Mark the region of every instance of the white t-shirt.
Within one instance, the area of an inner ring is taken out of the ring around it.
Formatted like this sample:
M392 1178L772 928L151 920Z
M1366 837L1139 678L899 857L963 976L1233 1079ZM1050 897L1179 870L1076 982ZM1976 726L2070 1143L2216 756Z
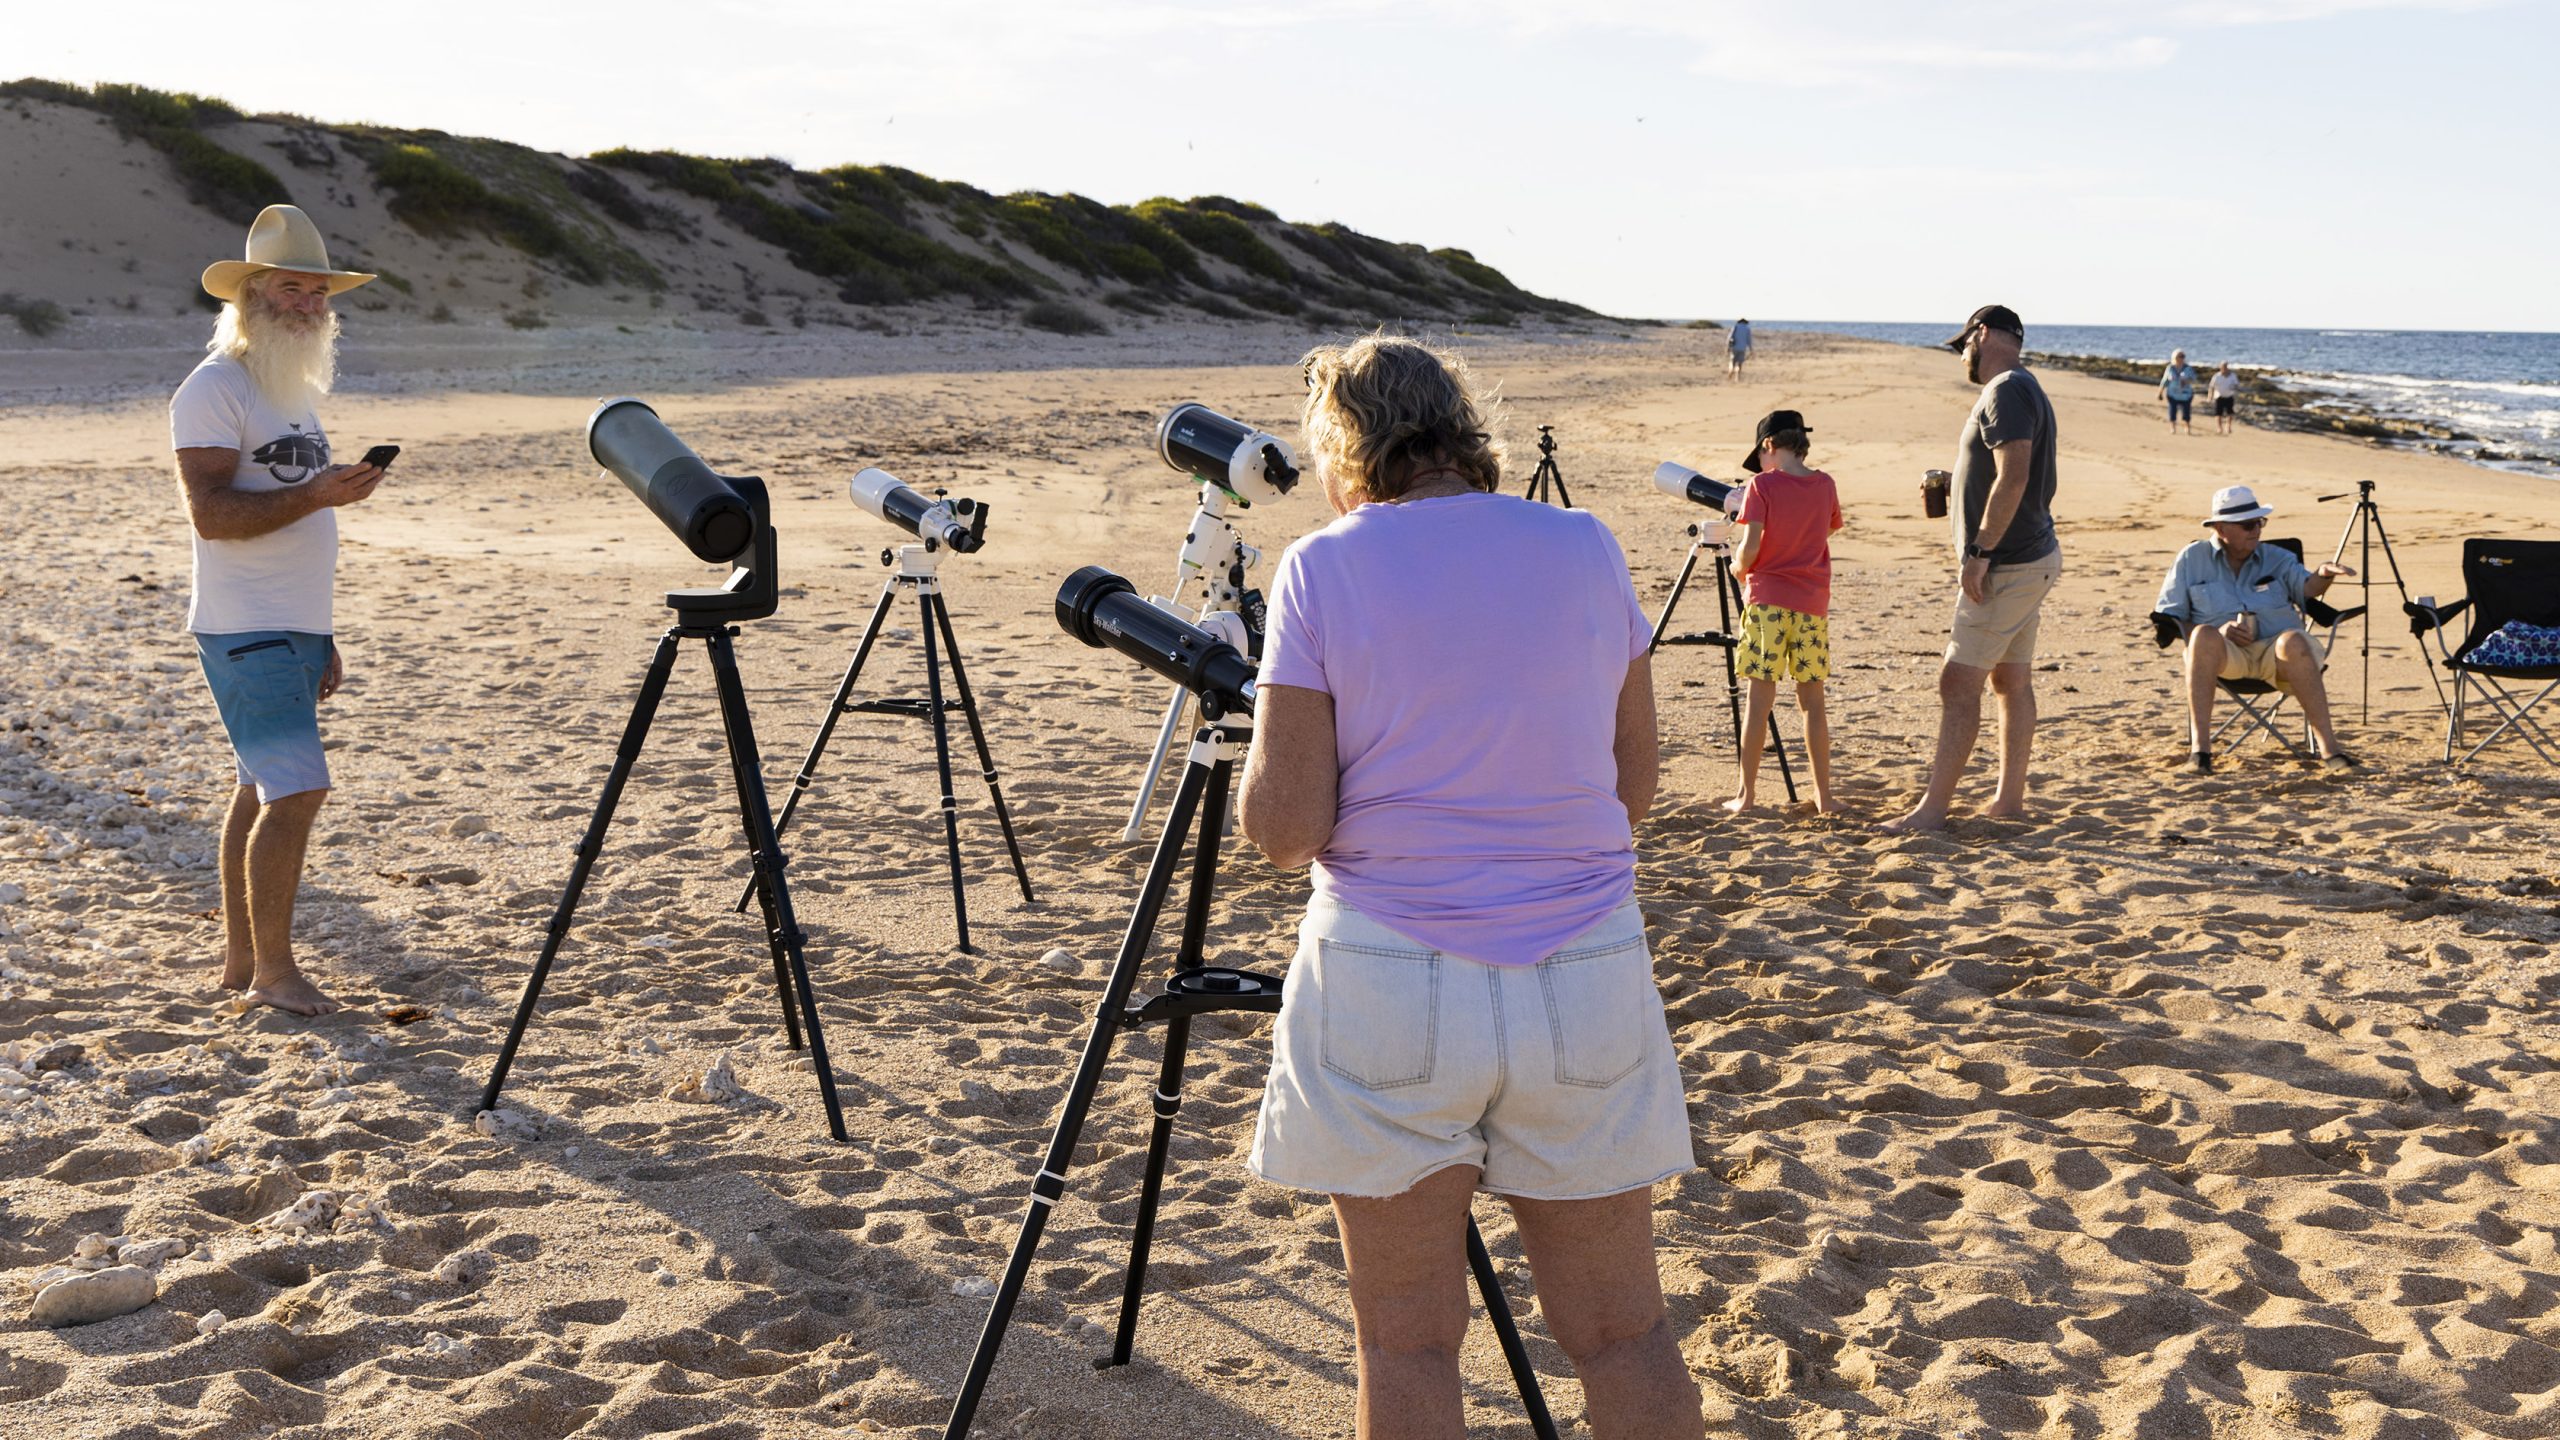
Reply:
M2239 390L2239 381L2235 372L2216 371L2210 382L2210 393L2216 397L2236 396Z
M246 539L212 540L193 535L193 585L188 630L206 635L277 629L330 635L338 528L334 508L323 508L272 532ZM331 465L330 445L314 413L307 406L292 416L274 407L238 360L210 354L179 387L170 406L173 447L237 449L241 461L231 483L234 489L256 493L300 486Z

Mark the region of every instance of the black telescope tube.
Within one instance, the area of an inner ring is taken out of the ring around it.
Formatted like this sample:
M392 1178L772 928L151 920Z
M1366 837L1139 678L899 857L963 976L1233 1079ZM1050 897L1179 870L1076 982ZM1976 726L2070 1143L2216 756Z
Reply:
M592 457L625 484L699 559L714 563L734 561L747 551L756 538L758 523L750 504L670 431L651 407L635 398L606 400L591 416L586 430Z
M1664 492L1712 509L1724 510L1734 486L1713 479L1675 462L1663 462L1655 471L1654 484Z
M1144 601L1126 579L1096 565L1075 570L1062 584L1056 600L1056 614L1061 628L1090 647L1110 648L1194 692L1216 698L1226 709L1251 711L1256 694L1255 667L1241 652L1203 629Z

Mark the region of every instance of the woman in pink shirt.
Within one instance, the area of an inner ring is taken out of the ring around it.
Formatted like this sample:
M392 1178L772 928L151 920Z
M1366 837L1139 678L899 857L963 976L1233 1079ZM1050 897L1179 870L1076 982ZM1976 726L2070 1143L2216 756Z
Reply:
M1351 1278L1363 1437L1462 1435L1457 1353L1468 1321L1463 1228L1476 1189L1506 1196L1539 1286L1542 1313L1582 1379L1595 1436L1702 1435L1701 1403L1666 1318L1652 1246L1651 1187L1694 1166L1682 1086L1633 893L1632 823L1649 809L1659 769L1645 619L1614 537L1594 517L1499 494L1501 454L1458 361L1407 339L1374 336L1308 355L1304 437L1339 519L1291 547L1277 573L1240 814L1247 834L1277 865L1314 865L1314 889L1288 982L1250 1168L1264 1180L1332 1194Z

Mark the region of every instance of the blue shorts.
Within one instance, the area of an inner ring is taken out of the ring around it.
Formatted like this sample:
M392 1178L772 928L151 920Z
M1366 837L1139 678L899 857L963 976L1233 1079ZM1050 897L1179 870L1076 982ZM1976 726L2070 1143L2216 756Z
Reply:
M2192 397L2183 399L2172 397L2167 400L2169 420L2174 423L2182 419L2192 421Z
M321 680L334 649L330 635L270 630L195 636L201 661L218 711L235 752L239 785L255 785L262 805L292 794L329 788L330 782L317 716Z

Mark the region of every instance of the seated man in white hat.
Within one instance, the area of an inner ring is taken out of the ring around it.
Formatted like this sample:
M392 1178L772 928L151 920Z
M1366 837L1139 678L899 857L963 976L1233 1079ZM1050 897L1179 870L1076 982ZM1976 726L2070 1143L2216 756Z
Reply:
M329 298L376 277L332 268L318 228L299 209L278 204L262 212L249 231L244 260L216 262L202 274L204 290L225 302L205 358L180 386L169 408L178 473L193 537L193 583L188 625L236 757L238 782L224 824L219 864L225 948L222 984L247 1002L313 1016L341 1008L302 974L293 957L290 927L308 840L330 783L316 710L344 681L344 665L333 641L333 584L338 542L335 508L367 499L384 474L374 464L332 464L332 448L313 407L333 384L338 326Z
M2216 491L2204 526L2213 533L2186 546L2172 565L2154 610L2178 622L2185 634L2192 773L2209 774L2214 766L2209 745L2218 680L2249 679L2275 685L2290 693L2300 705L2327 765L2343 769L2358 763L2340 748L2334 735L2322 677L2324 656L2302 622L2302 606L2354 570L2330 561L2309 570L2286 548L2259 543L2272 508L2259 503L2249 486L2232 486Z

